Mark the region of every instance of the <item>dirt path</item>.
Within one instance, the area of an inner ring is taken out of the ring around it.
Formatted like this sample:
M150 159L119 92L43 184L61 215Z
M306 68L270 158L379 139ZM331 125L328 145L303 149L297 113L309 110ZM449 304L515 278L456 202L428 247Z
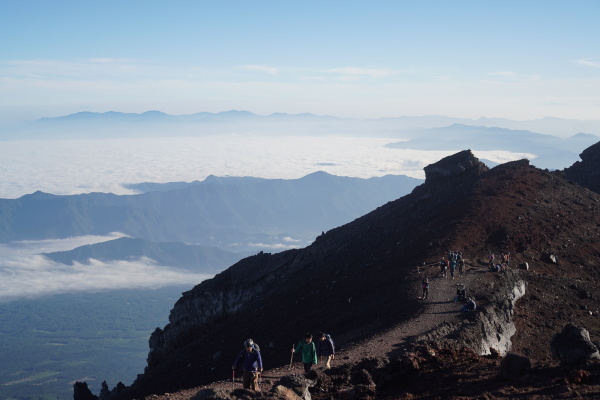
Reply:
M457 284L465 284L469 296L469 287L474 284L478 274L484 272L483 268L474 267L467 262L465 273L463 277L459 277L457 270L454 280L450 279L449 272L446 278L440 277L439 266L421 267L420 275L428 275L430 283L429 299L423 300L425 307L424 312L412 319L399 324L388 330L377 334L338 350L332 366L356 362L364 358L385 356L390 357L399 356L413 337L429 331L439 324L445 322L456 322L460 320L462 303L454 302ZM229 381L220 381L175 393L148 397L148 399L159 400L192 400L201 389L219 387L231 390L243 387L238 376L235 382ZM291 368L287 366L265 370L261 378L261 391L268 391L283 376L298 373L303 373L303 366L296 358ZM415 288L415 296L419 297L421 293L421 288ZM315 367L322 368L322 364Z

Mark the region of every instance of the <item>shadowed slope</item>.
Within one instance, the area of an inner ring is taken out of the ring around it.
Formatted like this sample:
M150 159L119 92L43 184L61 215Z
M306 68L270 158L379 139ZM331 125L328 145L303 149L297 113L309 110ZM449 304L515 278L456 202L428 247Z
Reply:
M169 325L153 334L150 343L149 367L131 388L122 393L121 398L138 397L152 393L170 392L227 377L232 361L245 337L253 337L261 346L268 368L289 363L289 348L306 332L328 331L334 335L341 346L409 319L419 312L420 306L414 295L418 282L415 265L437 261L449 249L461 249L472 265L483 265L488 252L511 251L513 265L524 262L535 263L540 270L554 271L545 261L551 252L560 252L562 268L573 269L582 262L597 275L599 259L600 202L598 196L553 174L534 168L526 161L510 162L488 171L469 151L463 151L426 168L427 180L410 194L387 204L352 222L321 235L308 248L271 255L262 254L244 259L224 272L186 292L171 312ZM482 281L478 292L493 291L493 282ZM528 335L539 341L538 332L529 330ZM519 349L524 346L518 333L517 341Z

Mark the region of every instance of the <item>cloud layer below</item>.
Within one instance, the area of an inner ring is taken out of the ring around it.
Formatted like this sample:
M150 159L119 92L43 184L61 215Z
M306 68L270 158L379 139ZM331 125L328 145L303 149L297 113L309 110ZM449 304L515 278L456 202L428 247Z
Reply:
M77 263L71 266L59 263L50 260L38 253L73 249L78 246L111 240L122 235L116 233L108 237L88 236L57 240L31 241L13 242L0 245L0 301L7 301L19 298L30 298L53 294L80 292L87 292L131 288L156 288L178 284L189 284L190 288L204 280L212 277L212 275L194 274L159 265L149 258L127 261L103 262L91 259L87 264Z
M347 137L301 137L279 136L262 137L231 134L196 138L147 138L141 139L26 141L3 142L0 148L0 169L3 175L0 184L0 198L16 198L39 190L59 195L95 192L111 192L117 194L133 194L122 184L148 182L169 182L203 180L209 175L226 176L250 176L274 179L295 179L320 170L336 175L366 178L391 174L424 178L423 167L461 149L442 151L424 151L384 148L388 144L399 139ZM502 151L475 151L477 157L500 163L522 158L534 158L529 154L519 154Z

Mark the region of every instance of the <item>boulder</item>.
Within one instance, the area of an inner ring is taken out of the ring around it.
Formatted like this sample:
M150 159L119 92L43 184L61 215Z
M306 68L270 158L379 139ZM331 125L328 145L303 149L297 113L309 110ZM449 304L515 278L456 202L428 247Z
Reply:
M309 385L307 381L303 376L297 374L284 376L280 379L279 384L290 389L303 400L311 400L311 396L309 390Z
M552 356L559 359L562 364L571 365L581 364L593 359L600 359L600 354L597 347L590 339L589 333L585 328L576 326L572 324L567 324L560 333L555 334L552 338L550 344Z
M272 393L274 393L278 399L287 400L300 400L300 397L296 395L296 393L291 389L281 385L277 385L272 389Z
M531 368L531 362L529 358L513 353L508 353L501 362L500 366L500 370L499 377L503 379L513 379L523 375L525 373Z
M351 379L351 383L355 385L361 385L370 386L374 388L376 386L370 373L364 369L356 371L352 374Z

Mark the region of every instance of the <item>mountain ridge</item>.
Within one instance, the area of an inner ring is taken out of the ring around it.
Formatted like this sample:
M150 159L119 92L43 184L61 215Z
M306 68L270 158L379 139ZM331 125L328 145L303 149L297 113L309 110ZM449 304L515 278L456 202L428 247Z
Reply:
M297 135L337 135L404 138L412 138L419 130L444 127L454 124L494 127L516 130L525 130L565 137L572 136L582 132L600 136L600 120L578 120L549 117L530 120L511 120L504 118L462 118L434 115L387 117L367 119L349 118L307 113L292 114L274 112L268 115L261 115L242 110L230 110L219 112L199 112L191 114L173 115L158 111L148 111L140 113L131 113L115 111L99 112L84 111L57 117L43 117L0 132L0 138L7 140L32 139L43 139L149 137L194 136L240 133L249 134L276 135L286 134Z
M266 248L280 245L283 238L291 237L304 243L313 239L318 233L357 217L368 210L408 192L422 180L402 176L389 176L367 179L342 177L323 173L292 180L275 180L252 178L210 178L203 182L181 185L169 191L151 191L137 195L116 195L108 193L97 193L74 195L55 195L38 192L15 199L0 199L0 220L5 221L0 227L0 242L19 240L62 238L91 234L101 235L117 231L133 237L159 242L181 242L206 245L237 250L254 250L253 243L264 243Z
M262 253L242 260L214 278L200 284L179 299L169 317L170 324L152 334L147 368L134 384L115 397L121 399L144 396L153 393L171 392L212 381L226 378L230 360L212 356L223 352L233 343L249 336L269 345L263 347L265 359L279 360L280 365L287 363L281 353L289 353L287 340L306 331L324 330L333 333L342 347L368 335L414 317L424 306L414 294L420 278L416 273L416 266L435 264L448 249L460 249L468 259L470 290L493 307L503 302L492 298L487 288L493 287L495 275L486 274L487 252L511 251L512 267L527 262L533 264L533 273L517 273L533 285L564 285L562 275L578 270L577 265L586 265L585 273L592 279L599 278L600 196L564 179L559 174L537 169L524 160L503 164L489 170L467 150L439 161L426 169L427 180L404 197L388 203L353 221L324 233L308 247L275 254ZM545 362L549 358L538 344L562 321L572 318L584 325L595 335L600 334L600 326L586 314L555 316L555 321L542 329L526 327L526 309L516 313L515 349ZM545 303L535 303L542 310L555 310L562 301L558 295L556 300L545 298ZM536 302L536 297L528 290L521 303ZM552 265L550 254L559 254L561 266ZM567 291L562 296L577 296L578 291ZM599 308L598 300L592 299L589 306ZM556 282L543 278L555 276ZM535 320L547 318L542 313ZM209 355L202 348L212 349Z

